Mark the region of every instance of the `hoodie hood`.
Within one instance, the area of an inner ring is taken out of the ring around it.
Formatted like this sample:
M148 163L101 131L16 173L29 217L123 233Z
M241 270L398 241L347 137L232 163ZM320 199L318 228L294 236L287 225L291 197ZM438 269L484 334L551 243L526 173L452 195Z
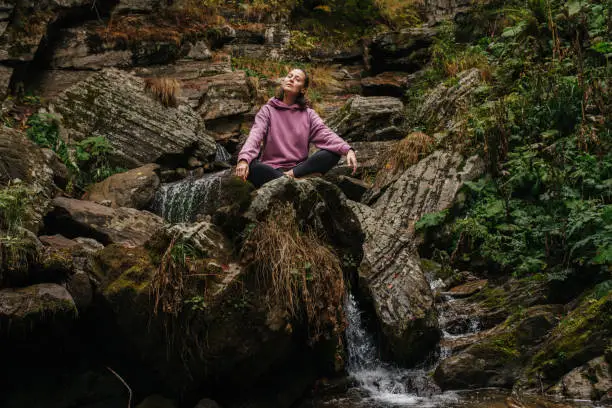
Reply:
M300 105L296 103L291 105L288 105L281 100L275 97L272 97L267 103L267 105L279 110L304 110L305 108L300 107Z

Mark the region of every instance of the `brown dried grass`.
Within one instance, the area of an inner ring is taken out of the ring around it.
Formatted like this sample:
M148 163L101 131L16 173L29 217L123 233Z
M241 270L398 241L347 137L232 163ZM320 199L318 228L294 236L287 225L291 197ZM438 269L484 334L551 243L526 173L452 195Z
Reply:
M432 152L434 147L435 141L432 137L422 132L412 132L398 143L395 149L390 152L390 156L387 162L390 166L393 172L405 169L414 164Z
M175 3L158 14L154 15L136 15L112 16L107 25L98 27L97 33L104 41L113 43L117 46L125 46L139 42L167 42L180 46L185 36L195 37L204 35L210 30L222 26L226 22L215 7L206 7L196 0L183 0Z
M388 151L384 167L378 173L374 183L377 187L385 184L395 175L413 165L432 152L435 146L435 142L434 138L422 132L412 132Z
M307 71L311 78L311 87L316 90L323 93L332 91L341 88L342 84L333 76L334 68L330 66L322 65L311 66Z
M176 107L178 104L178 98L180 95L181 86L179 81L175 79L166 77L160 77L156 78L145 78L145 91L165 106L168 107Z
M243 258L247 259L257 272L260 284L271 292L272 297L278 304L285 305L287 313L294 318L299 318L300 314L305 313L308 322L310 342L314 343L323 336L339 335L343 332L345 325L343 310L343 304L345 293L344 281L340 262L336 255L311 231L301 232L296 219L295 209L289 204L274 206L266 219L258 224L249 235L243 248Z
M177 317L180 312L183 304L184 285L183 276L185 270L184 266L173 259L173 250L177 242L176 235L171 240L161 259L160 264L151 281L150 292L152 296L154 305L153 310L154 315L157 315L160 311L165 315Z

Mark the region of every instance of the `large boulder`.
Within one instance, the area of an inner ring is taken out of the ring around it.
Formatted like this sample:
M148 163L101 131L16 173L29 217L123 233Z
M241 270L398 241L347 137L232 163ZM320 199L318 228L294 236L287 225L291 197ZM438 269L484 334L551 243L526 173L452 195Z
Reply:
M328 126L347 141L376 141L400 138L405 135L401 127L404 106L402 102L399 98L387 97L367 97L355 96L347 101L346 104L327 120Z
M160 166L156 164L149 164L144 166L111 176L103 181L90 186L84 198L90 201L98 202L109 202L112 208L123 207L127 207L139 209L144 209L148 207L154 197L156 191L160 184L160 180L156 172Z
M134 69L135 75L143 77L167 77L179 80L183 85L182 96L187 98L189 105L196 110L200 102L198 98L201 94L196 88L193 92L188 84L203 77L232 73L230 54L225 54L217 53L214 59L210 58L204 58L202 50L197 56L189 57L177 61L173 64L145 67L139 67ZM194 48L200 49L205 46L195 47L195 45L190 48L195 54Z
M563 375L595 358L604 354L612 334L612 291L599 299L586 296L578 306L564 317L546 339L525 368L521 381L517 384L518 388L536 390L556 384Z
M345 248L359 252L363 237L358 218L354 215L345 197L336 186L319 178L296 180L283 177L267 183L261 188L256 191L248 209L244 212L243 217L248 222L257 222L263 220L269 213L274 203L291 203L296 211L297 218L304 225L314 229L320 237L323 237L337 248Z
M374 175L380 170L384 164L380 157L387 157L392 148L398 143L395 141L374 141L372 142L352 142L351 145L355 152L359 163L355 177L365 177ZM330 170L325 176L326 179L334 180L340 176L352 176L352 167L348 166L346 160L346 156L343 156L335 167Z
M370 77L361 78L361 85L364 96L388 96L400 98L404 96L410 83L411 76L403 72L384 72L377 75Z
M36 281L63 283L74 300L80 313L89 307L93 300L93 287L89 277L91 269L90 261L92 254L103 248L102 244L90 238L77 237L76 239L70 239L58 234L49 236L39 236L40 240L44 246L42 250L38 264L33 275Z
M280 361L287 361L293 353L294 345L283 309L270 298L254 276L231 259L232 248L215 226L204 222L193 225L180 225L159 234L157 242L149 248L110 245L96 255L94 270L101 294L114 313L114 321L125 346L154 370L172 392L190 392L202 388L202 384L232 384L243 387L255 381ZM172 275L177 269L182 275Z
M425 351L431 349L438 337L437 316L434 305L434 298L419 262L414 243L414 223L425 214L449 208L465 181L473 180L482 174L484 166L477 157L466 159L457 153L438 151L407 169L385 192L372 207L353 203L353 208L366 235L363 247L363 258L359 271L362 290L371 300L375 309L390 352L397 358L409 362L422 358Z
M483 387L512 387L521 374L522 366L527 358L533 351L533 347L558 323L559 315L563 309L562 305L535 306L508 318L505 322L486 333L475 344L456 354L442 361L436 369L434 375L436 382L444 389L453 389Z
M209 160L214 156L216 149L215 141L205 131L203 122L196 112L187 105L180 105L176 108L166 107L145 92L145 80L115 69L106 69L89 77L61 93L50 105L50 110L62 116L67 135L72 140L82 140L92 135L104 136L108 140L116 156L129 167L137 167L144 164L154 162L165 155L182 154L189 149L197 157L203 160Z
M196 80L191 80L185 83L185 87L190 99L198 99L200 103L197 110L206 121L245 113L250 111L253 105L252 103L251 88L248 83L245 71L235 71L231 73L199 78Z
M58 197L53 200L54 208L48 215L45 221L46 230L53 233L60 233L65 236L71 238L80 236L93 238L106 245L115 243L133 246L142 245L158 234L164 223L161 218L147 211L141 211L131 208L120 207L115 209L89 201L79 200L63 197Z
M424 66L429 60L430 56L429 47L432 43L437 30L429 27L421 27L417 28L408 28L397 31L392 31L379 34L374 37L366 50L366 61L373 73L378 73L386 71L394 71L415 72Z
M23 132L4 126L0 127L0 186L3 186L16 179L29 185L33 185L40 189L40 192L49 198L53 190L53 178L54 174L52 169L47 163L47 159L39 147L30 140L27 137Z
M200 216L211 215L219 208L231 205L243 207L250 202L250 194L253 190L252 184L244 182L238 178L229 170L205 174L199 178L190 177L176 182L164 184L157 190L153 204L153 210L169 222L192 222Z
M557 385L549 391L570 399L592 400L606 402L612 401L612 370L610 370L610 365L602 355L588 362L584 365L576 368L571 371L562 378Z
M73 299L65 288L56 284L39 284L17 289L6 289L0 290L0 338L26 335L35 329L53 325L57 326L68 323L75 319L77 315L77 310Z

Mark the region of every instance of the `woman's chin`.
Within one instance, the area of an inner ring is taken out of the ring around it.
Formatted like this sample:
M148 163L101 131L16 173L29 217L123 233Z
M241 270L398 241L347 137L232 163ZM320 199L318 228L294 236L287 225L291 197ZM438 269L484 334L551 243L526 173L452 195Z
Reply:
M283 91L286 96L290 96L290 97L299 95L299 94L290 88L283 88Z

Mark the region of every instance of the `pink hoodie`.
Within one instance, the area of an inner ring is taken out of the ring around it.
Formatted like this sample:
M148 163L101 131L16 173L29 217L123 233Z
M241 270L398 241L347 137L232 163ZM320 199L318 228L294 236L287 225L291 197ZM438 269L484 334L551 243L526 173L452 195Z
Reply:
M248 138L240 152L238 160L245 160L250 164L259 154L261 142L264 141L263 151L259 160L263 163L275 168L282 168L286 169L294 167L308 158L310 142L318 148L328 150L343 156L350 150L350 146L341 138L327 127L315 111L309 108L303 109L296 104L288 105L276 98L271 98L258 112Z

